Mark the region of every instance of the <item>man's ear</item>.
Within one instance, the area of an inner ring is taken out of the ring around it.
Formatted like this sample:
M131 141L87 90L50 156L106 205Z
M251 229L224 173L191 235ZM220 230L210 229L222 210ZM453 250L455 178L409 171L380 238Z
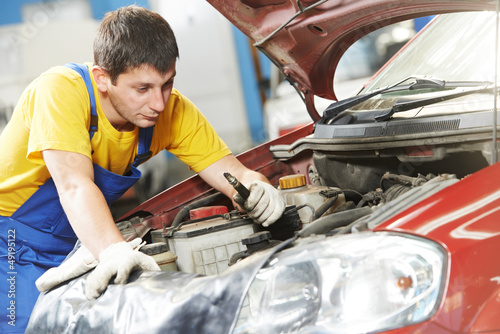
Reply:
M106 70L99 66L93 66L92 68L92 72L94 79L95 82L99 91L103 93L107 92L107 88L110 83L111 85L111 80Z

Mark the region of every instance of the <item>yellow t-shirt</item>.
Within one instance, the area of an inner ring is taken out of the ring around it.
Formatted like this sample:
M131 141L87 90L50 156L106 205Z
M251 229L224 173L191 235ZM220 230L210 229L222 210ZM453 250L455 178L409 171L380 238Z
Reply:
M49 70L33 81L23 93L10 121L0 136L0 215L11 216L50 176L40 153L48 148L79 153L91 158L93 162L114 173L122 175L127 171L137 155L139 128L129 132L119 132L109 122L102 111L95 83L93 82L98 118L98 129L89 143L90 105L88 93L82 77L71 69L59 65ZM231 152L196 106L178 91L174 88L165 109L161 114L155 126L150 149L154 155L165 149L175 155L195 172L202 170Z

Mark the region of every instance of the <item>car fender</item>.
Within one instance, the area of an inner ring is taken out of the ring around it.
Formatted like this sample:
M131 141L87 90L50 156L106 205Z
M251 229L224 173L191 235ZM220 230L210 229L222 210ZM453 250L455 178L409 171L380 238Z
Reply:
M470 331L475 333L486 332L491 332L495 328L500 331L500 318L498 315L498 310L500 310L500 276L489 279L493 282L496 282L497 286L496 290L485 302L480 309L473 323Z

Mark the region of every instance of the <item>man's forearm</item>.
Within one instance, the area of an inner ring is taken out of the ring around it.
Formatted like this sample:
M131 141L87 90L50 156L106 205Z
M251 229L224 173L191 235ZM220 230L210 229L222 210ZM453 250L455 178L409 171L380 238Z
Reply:
M125 240L115 224L108 206L104 197L99 188L90 180L88 180L74 188L60 193L60 198L62 206L75 233L80 240L97 259L100 252L111 244L123 241Z
M125 240L114 223L112 216L104 196L101 191L94 182L94 172L92 161L87 157L78 153L55 150L46 150L42 152L44 161L55 183L61 204L76 235L87 248L97 259L100 252L111 244Z

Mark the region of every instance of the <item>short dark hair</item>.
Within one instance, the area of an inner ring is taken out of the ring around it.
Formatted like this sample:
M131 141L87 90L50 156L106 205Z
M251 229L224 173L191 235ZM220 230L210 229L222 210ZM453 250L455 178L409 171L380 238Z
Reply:
M107 13L100 24L93 46L94 54L94 64L99 66L106 70L110 76L114 85L119 75L130 69L146 65L150 65L163 74L170 70L179 56L178 48L174 33L166 20L159 14L142 7L131 5Z

